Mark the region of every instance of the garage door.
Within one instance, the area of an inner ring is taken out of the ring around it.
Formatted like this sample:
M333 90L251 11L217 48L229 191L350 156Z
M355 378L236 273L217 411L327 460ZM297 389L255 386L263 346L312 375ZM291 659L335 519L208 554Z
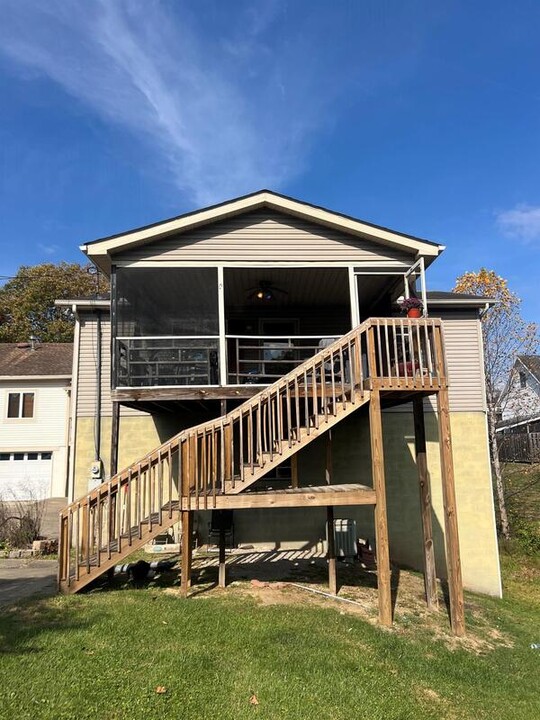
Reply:
M0 453L0 498L4 501L42 499L50 496L52 473L52 452L31 452Z

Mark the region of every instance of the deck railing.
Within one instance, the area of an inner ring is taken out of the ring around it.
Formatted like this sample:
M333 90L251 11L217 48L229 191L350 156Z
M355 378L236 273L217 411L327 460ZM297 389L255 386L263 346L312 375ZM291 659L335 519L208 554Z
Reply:
M125 545L131 546L140 541L149 528L163 526L166 514L171 520L181 509L210 509L215 506L218 495L238 492L291 455L301 446L364 402L370 389L397 390L415 390L442 387L445 380L444 360L440 320L370 319L314 355L226 415L181 432L65 509L61 515L60 580L68 585L82 573L90 573L90 567L107 561Z
M229 384L253 384L268 385L289 372L325 347L337 340L339 336L298 336L226 335L229 365L228 380Z
M422 319L398 318L372 318L368 332L369 344L368 362L370 378L378 382L380 388L419 388L439 386L445 377L444 355L440 320L428 318Z
M126 337L116 338L114 362L115 387L195 386L219 385L219 337L185 336L173 337Z

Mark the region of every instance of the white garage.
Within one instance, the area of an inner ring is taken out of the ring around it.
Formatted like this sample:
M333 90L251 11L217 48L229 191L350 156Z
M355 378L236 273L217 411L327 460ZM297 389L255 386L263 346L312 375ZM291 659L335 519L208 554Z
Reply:
M38 452L30 451L19 451L17 452L0 452L0 499L6 501L43 499L51 496L51 491L53 472L53 452L45 451Z
M71 394L71 374L73 358L73 345L68 343L51 343L41 344L34 341L28 343L0 343L0 499L7 501L66 497L68 454L69 413Z

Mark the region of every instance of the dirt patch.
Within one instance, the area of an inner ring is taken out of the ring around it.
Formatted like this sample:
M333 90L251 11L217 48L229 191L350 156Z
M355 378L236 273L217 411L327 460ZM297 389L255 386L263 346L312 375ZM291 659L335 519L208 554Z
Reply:
M199 558L194 561L194 584L191 595L201 598L227 593L251 597L262 607L278 605L303 605L331 608L338 612L357 616L373 625L378 624L378 601L375 572L356 563L338 563L339 592L337 597L328 596L327 563L322 557L304 559L294 556L289 559L278 553L254 553L230 558L227 562L228 587L224 590L216 587L217 561L211 557ZM404 635L417 634L420 630L454 650L460 648L481 655L501 646L511 647L512 642L488 622L483 613L482 606L473 599L467 598L466 610L470 620L465 638L455 638L451 632L447 604L443 590L439 588L439 610L428 610L425 601L423 578L420 574L393 567L392 572L392 588L394 607L394 625L387 631Z

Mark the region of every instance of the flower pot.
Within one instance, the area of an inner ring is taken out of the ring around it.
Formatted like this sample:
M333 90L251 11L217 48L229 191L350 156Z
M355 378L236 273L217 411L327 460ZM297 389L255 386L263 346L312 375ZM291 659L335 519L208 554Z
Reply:
M412 308L408 309L407 313L407 317L412 318L420 318L422 315L422 309L417 307L416 308Z

